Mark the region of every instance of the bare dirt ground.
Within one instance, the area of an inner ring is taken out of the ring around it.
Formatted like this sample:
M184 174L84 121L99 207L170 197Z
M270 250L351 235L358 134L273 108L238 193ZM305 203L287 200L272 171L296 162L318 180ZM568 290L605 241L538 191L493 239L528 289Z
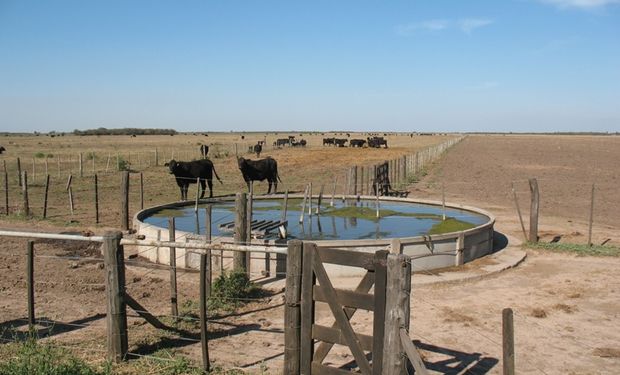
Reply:
M620 333L618 329L620 282L617 276L620 258L582 257L529 249L526 262L513 269L475 281L413 287L411 337L417 342L429 368L437 373L501 374L501 310L509 306L515 310L516 351L517 372L523 374L620 374ZM448 201L477 206L492 212L497 218L496 230L518 243L522 235L510 189L514 179L523 212L528 213L527 178L538 177L541 190L541 240L546 242L560 234L562 242L586 243L591 183L596 182L593 240L597 244L609 238L608 244L617 246L620 242L619 208L620 192L615 187L619 179L620 137L503 136L470 136L447 153L411 191L415 197L440 199L442 182ZM98 257L94 247L54 243L36 243L37 316L53 325L51 338L62 345L70 346L78 355L100 362L105 353L105 297L102 285L105 275L94 259L62 260L45 257L71 254L89 258ZM250 373L279 373L284 347L282 293L276 288L271 295L259 301L253 301L233 315L212 316L210 353L215 365L227 368L239 367ZM130 352L142 355L160 354L162 348L199 362L201 348L194 341L198 331L192 315L198 296L197 275L188 273L179 275L179 301L186 318L181 327L187 332L180 336L155 330L136 317L129 318ZM2 329L16 324L24 330L26 307L24 241L3 238L0 247L0 322ZM129 266L127 270L128 293L155 314L170 315L166 271ZM353 358L346 348L336 346L327 361L340 364ZM352 322L357 331L369 332L371 314L358 313ZM55 229L45 222L27 223L3 222L3 227ZM325 307L320 305L317 317L326 325L331 319ZM116 367L116 372L140 372L134 365ZM4 332L3 340L13 339Z

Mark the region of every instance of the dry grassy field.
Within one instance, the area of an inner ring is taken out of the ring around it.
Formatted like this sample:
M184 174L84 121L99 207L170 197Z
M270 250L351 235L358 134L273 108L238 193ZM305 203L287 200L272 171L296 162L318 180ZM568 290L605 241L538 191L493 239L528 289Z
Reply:
M494 275L460 283L416 285L416 274L411 300L412 334L433 374L501 374L501 309L511 306L515 312L517 373L526 374L620 374L620 333L617 329L620 309L619 257L582 256L576 253L524 248L528 258L517 267ZM614 249L620 247L619 190L620 137L552 136L469 136L450 150L409 188L411 197L439 199L444 191L449 202L478 206L497 215L496 230L508 238L511 246L519 247L523 238L511 190L513 183L525 215L529 212L528 178L538 178L541 192L540 241L547 243L559 235L561 244L586 244L592 187L595 183L593 242ZM51 175L56 156L95 151L97 171L105 170L108 151L114 160L117 149L127 159L131 150L132 169L144 172L147 206L178 199L178 189L163 166L148 165L145 156L138 164L138 154L153 156L153 147L160 151L162 162L174 154L196 156L199 143L221 143L221 157L211 157L225 185L215 184L215 194L235 192L244 186L234 160L234 142L241 151L243 141L252 143L264 135L246 134L242 141L239 134L212 134L208 137L191 135L127 137L7 137L0 141L9 151L2 155L12 176L11 195L13 211L19 206L13 159L19 155L30 172L34 156L38 176L43 165L36 152L55 154L48 164ZM98 249L66 243L38 241L37 246L37 315L58 326L50 338L86 360L101 364L105 353L105 295L102 285L105 273L96 263L45 258L58 255L94 256ZM280 373L283 356L283 294L275 285L269 295L238 309L235 313L212 316L210 354L215 366L250 373ZM307 149L269 149L264 153L277 159L284 186L280 189L299 190L307 182L328 183L352 164L369 164L412 152L442 142L447 136L410 137L403 135L388 136L389 149L338 149L321 147L319 135L303 135L309 142ZM68 215L65 172L56 181L59 197L54 199L52 217L44 221L36 218L26 221L14 215L1 220L1 227L65 231L67 226L99 232L118 224L118 174L103 171L103 225L94 226L90 210L89 163L84 165L85 176L76 180L76 215ZM114 367L114 373L172 373L180 358L200 362L200 344L154 329L134 316L129 318L130 351L142 355L164 357L160 362L145 357ZM4 239L0 245L0 327L15 325L23 330L26 307L24 240ZM169 314L167 271L127 267L127 291L155 314ZM195 335L198 331L193 316L198 298L197 274L183 273L179 277L179 300L186 318L183 327ZM327 360L338 363L352 360L350 352L339 346ZM352 325L362 331L370 326L369 314L357 314ZM132 212L139 208L136 190L132 190ZM328 314L322 309L317 318L329 322ZM40 179L32 189L41 189Z
M344 191L344 171L352 165L370 165L427 148L455 136L429 136L387 135L389 149L322 147L322 138L334 134L270 133L249 133L244 135L233 133L211 133L208 137L203 135L184 134L172 136L71 136L58 137L34 136L9 136L0 138L0 142L7 150L0 158L6 163L9 179L10 211L17 213L21 204L16 159L20 158L21 169L28 171L30 204L35 219L42 216L45 175L47 171L51 179L49 197L48 222L58 225L94 225L94 189L93 174L97 172L99 190L102 225L114 227L119 225L119 207L120 177L116 171L117 159L126 161L133 172L130 178L130 215L140 209L139 171L143 174L145 207L180 200L180 194L174 178L163 164L171 159L180 160L192 160L200 157L199 148L201 144L210 145L209 157L224 184L214 181L214 195L230 194L247 189L236 163L235 146L239 155L248 158L256 158L254 154L248 153L248 147L265 138L268 143L260 157L271 156L277 160L280 179L279 190L300 191L308 183L332 185L335 175L340 179L338 190ZM286 138L289 134L308 141L307 147L292 147L274 148L271 144L278 138ZM76 211L71 216L66 189L69 174L73 176L72 184ZM256 183L256 193L261 194L267 192L267 183ZM195 185L191 185L188 197L195 197ZM82 178L79 172L79 157L82 153ZM366 138L364 134L351 134L351 138ZM159 165L155 165L156 149ZM346 134L335 136L346 138Z

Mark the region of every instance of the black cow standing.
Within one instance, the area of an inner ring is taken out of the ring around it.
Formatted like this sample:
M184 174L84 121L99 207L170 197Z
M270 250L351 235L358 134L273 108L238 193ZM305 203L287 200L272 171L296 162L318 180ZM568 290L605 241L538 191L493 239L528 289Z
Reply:
M2 146L0 146L0 154L1 154L5 151L7 150Z
M271 194L272 183L274 186L274 193L276 193L278 180L281 182L278 173L276 160L270 157L264 159L254 160L249 160L239 156L238 161L238 166L247 185L250 190L250 181L262 181L267 180L269 185L267 194Z
M260 158L260 154L262 151L262 146L260 142L253 146L253 152L256 153L257 158Z
M203 159L206 159L209 150L209 146L207 145L201 145L200 148L200 152Z
M195 183L198 178L200 178L201 193L200 198L203 199L205 192L205 182L207 183L210 191L210 199L213 195L213 190L212 177L214 173L219 182L223 183L216 172L212 162L208 159L204 159L185 162L172 160L164 165L169 166L169 172L174 175L181 192L181 200L187 200L188 185Z

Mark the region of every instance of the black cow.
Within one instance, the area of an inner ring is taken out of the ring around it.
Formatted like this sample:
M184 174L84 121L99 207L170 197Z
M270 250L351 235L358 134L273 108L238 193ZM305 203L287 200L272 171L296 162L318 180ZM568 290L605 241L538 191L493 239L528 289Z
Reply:
M345 147L345 144L348 140L345 138L340 139L336 138L334 140L334 144L338 147Z
M206 159L209 150L209 146L207 145L201 145L200 148L200 152L203 159Z
M253 147L253 152L256 153L257 158L260 158L260 153L262 152L262 148L261 141L260 141L255 145Z
M290 144L290 139L288 138L279 138L274 142L274 146L277 147L285 146L286 145Z
M323 138L323 146L328 145L334 145L335 138L331 137L333 138Z
M349 143L350 147L363 147L366 142L366 140L360 139L351 139Z
M172 160L164 165L169 167L169 172L174 175L181 192L181 200L187 200L188 185L195 183L198 178L200 178L201 192L200 198L204 198L205 188L205 180L208 185L210 190L209 198L213 196L213 190L212 177L214 173L219 182L223 183L216 172L212 162L208 159L204 159L185 162Z
M7 150L2 146L0 146L0 154L1 154L5 151Z
M370 147L375 148L379 148L383 145L386 149L388 147L387 144L387 139L386 141L383 137L379 137L375 136L371 138L369 136L367 139L369 148Z
M250 160L239 157L238 160L238 166L247 185L250 190L250 181L263 181L267 179L269 185L267 194L271 194L272 183L274 186L274 193L276 193L278 180L281 182L278 173L276 160L270 157L264 159L254 160Z

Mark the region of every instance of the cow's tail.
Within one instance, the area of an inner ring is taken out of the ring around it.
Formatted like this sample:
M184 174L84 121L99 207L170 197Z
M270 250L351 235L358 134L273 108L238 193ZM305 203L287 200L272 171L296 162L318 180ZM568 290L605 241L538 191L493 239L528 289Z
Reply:
M276 169L276 177L280 183L281 182L283 181L280 179L278 171Z
M216 171L214 166L213 165L212 169L215 176L220 183L221 184L223 184L222 180L221 180Z

